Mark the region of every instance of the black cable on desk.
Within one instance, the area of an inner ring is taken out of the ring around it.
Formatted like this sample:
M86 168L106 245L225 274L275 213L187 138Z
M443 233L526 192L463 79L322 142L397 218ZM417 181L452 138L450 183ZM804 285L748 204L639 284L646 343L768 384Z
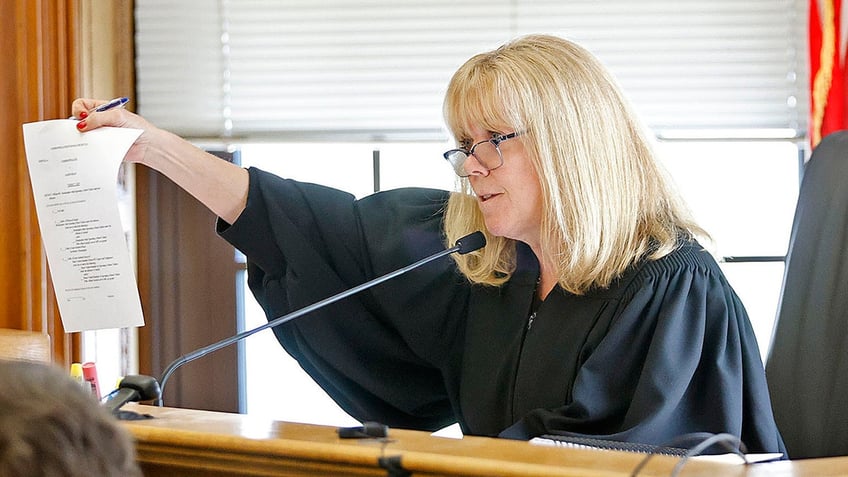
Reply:
M684 447L688 449L675 466L670 475L674 477L678 476L690 458L700 455L706 450L715 445L720 445L726 448L730 452L739 455L743 460L745 464L749 464L746 454L747 450L743 442L737 437L731 434L725 433L714 434L710 433L695 433L683 435L673 440L667 447ZM651 458L660 453L652 452L647 455L634 469L631 474L631 477L637 477L638 473L642 470ZM697 441L694 446L688 446L680 445L684 442L692 442Z

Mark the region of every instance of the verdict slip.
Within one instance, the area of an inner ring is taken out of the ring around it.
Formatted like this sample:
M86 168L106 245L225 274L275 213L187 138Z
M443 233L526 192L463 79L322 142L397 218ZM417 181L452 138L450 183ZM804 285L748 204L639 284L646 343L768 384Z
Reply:
M25 148L38 221L64 328L68 332L109 328L143 326L143 316L134 272L118 206L118 170L127 152L142 131L123 128L102 128L82 133L75 128L78 121L70 119L28 123L23 125Z

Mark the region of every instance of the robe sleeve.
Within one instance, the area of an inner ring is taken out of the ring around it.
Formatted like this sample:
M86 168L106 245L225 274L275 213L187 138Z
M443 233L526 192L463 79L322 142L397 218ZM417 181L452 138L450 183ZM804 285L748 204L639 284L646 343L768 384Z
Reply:
M376 420L392 426L435 430L456 420L448 388L455 386L456 376L446 376L443 370L456 368L450 361L458 358L456 347L461 341L461 318L466 313L467 291L452 260L446 257L273 329L279 342L346 412L360 420ZM283 179L256 169L249 169L250 182L246 209L232 225L218 221L218 233L247 256L250 288L269 320L311 304L444 249L441 232L441 211L449 193L428 189L400 189L357 200L349 194L321 186Z
M759 349L745 309L713 260L696 260L689 256L647 263L621 296L606 329L592 330L603 337L595 342L591 339L582 351L583 361L575 377L570 402L558 409L534 409L500 435L523 439L545 434L571 435L667 446L683 435L695 432L728 433L741 437L750 452L786 452L773 418Z

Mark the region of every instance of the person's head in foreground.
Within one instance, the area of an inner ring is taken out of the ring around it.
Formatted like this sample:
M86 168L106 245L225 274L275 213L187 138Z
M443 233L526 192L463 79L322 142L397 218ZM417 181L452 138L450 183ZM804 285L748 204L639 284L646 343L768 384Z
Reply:
M23 361L0 360L0 465L0 477L43 477L138 476L142 475L136 462L134 446L129 435L109 412L99 404L95 398L68 375L53 365Z

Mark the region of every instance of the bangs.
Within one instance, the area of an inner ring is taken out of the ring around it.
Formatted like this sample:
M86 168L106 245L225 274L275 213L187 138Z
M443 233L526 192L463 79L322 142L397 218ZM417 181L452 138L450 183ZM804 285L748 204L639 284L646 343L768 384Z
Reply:
M472 137L471 131L476 128L482 128L489 131L506 131L512 123L507 118L509 109L508 105L513 102L505 95L508 88L504 88L500 79L500 73L493 58L481 55L473 58L459 69L452 78L446 94L443 110L447 127L458 143Z

